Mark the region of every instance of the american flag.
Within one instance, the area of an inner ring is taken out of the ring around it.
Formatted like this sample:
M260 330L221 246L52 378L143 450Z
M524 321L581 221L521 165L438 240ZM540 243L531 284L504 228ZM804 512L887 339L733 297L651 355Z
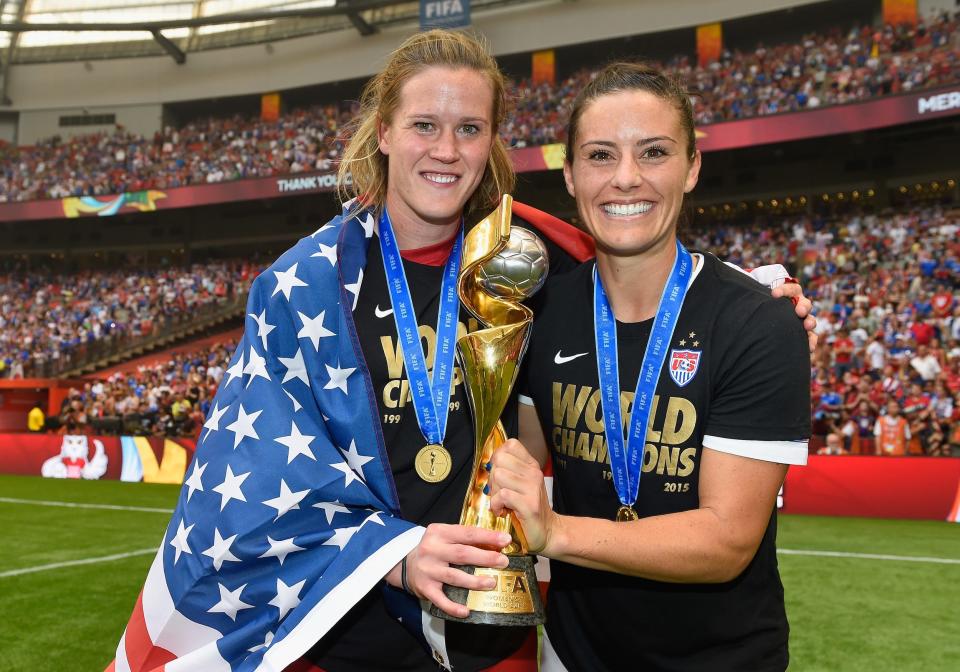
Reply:
M364 365L352 316L362 281L367 246L376 222L370 213L349 214L345 213L293 247L255 281L249 296L245 333L218 390L173 515L109 669L118 671L187 670L282 670L300 657L417 544L424 530L399 518L399 506L382 438L373 389Z

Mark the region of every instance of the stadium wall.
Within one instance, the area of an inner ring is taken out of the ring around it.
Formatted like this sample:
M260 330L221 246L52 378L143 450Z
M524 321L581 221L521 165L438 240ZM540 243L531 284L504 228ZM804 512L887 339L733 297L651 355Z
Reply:
M41 140L54 136L69 137L99 132L112 132L117 125L123 126L128 131L150 137L162 127L163 108L160 103L153 104L102 106L76 106L61 108L22 111L19 116L19 128L17 132L17 143L21 145L32 145ZM91 116L115 114L115 122L99 125L60 125L61 117Z
M18 142L17 132L18 130L18 113L0 113L0 141L15 144Z
M275 42L269 54L264 44L191 53L183 66L168 57L15 65L10 69L9 95L16 110L40 110L158 104L273 91L369 76L400 41L417 30L415 25L393 26L366 38L351 30ZM488 37L495 53L501 55L686 27L809 4L818 0L677 0L667 3L656 0L600 0L588 2L548 2L523 4L475 14L473 27Z

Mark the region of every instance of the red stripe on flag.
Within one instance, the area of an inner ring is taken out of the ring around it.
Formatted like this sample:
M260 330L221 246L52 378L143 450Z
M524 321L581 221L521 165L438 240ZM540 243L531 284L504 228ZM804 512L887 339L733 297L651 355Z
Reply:
M165 664L174 660L176 656L168 650L155 646L147 629L143 608L143 592L141 591L125 632L125 647L129 666L132 672L163 672Z

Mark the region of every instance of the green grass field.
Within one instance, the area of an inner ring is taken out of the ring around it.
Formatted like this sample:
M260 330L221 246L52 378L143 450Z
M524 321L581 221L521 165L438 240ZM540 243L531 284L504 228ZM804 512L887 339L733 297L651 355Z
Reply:
M0 544L0 667L3 672L102 670L112 657L170 513L40 505L38 501L169 509L173 508L179 487L111 482L66 482L24 477L0 476L0 523L4 543ZM960 527L950 523L782 516L778 546L782 549L947 559L954 563L808 555L782 554L780 562L792 631L792 671L932 671L960 669ZM103 562L43 567L139 551L145 552Z

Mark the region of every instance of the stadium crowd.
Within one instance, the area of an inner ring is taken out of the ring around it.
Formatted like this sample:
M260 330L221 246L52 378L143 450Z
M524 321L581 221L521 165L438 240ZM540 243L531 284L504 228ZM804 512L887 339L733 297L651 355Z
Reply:
M356 114L356 103L343 102L293 110L274 122L236 116L226 119L207 118L179 128L167 127L149 139L118 128L113 132L84 135L69 139L54 137L30 147L0 146L0 202L113 194L330 169L342 151L345 123ZM686 81L694 95L696 122L702 124L838 104L960 82L960 36L955 15L943 14L920 21L916 27L865 26L806 35L796 42L767 46L761 44L751 51L723 51L719 59L701 68L684 55L660 66ZM516 108L500 131L510 147L534 146L565 141L565 111L577 91L593 76L593 70L584 69L556 83L533 84L528 78L513 83L509 89Z
M148 270L135 266L109 271L89 271L68 275L14 269L0 275L0 377L19 378L55 373L65 363L76 360L93 344L105 345L142 339L169 327L172 320L193 318L205 310L245 295L249 284L260 269L246 261L218 261L188 266Z
M849 214L841 217L794 217L777 224L766 219L751 227L719 227L692 233L694 246L746 267L777 260L794 267L807 295L813 300L821 339L812 366L813 433L822 453L913 454L948 455L960 449L960 211L946 211L939 207L915 207L900 211Z
M77 433L183 437L196 435L202 426L219 383L224 374L236 344L232 339L191 350L181 351L163 361L140 366L131 371L114 373L105 378L86 382L82 388L71 388L62 403L60 414L48 421L46 429L63 434Z

